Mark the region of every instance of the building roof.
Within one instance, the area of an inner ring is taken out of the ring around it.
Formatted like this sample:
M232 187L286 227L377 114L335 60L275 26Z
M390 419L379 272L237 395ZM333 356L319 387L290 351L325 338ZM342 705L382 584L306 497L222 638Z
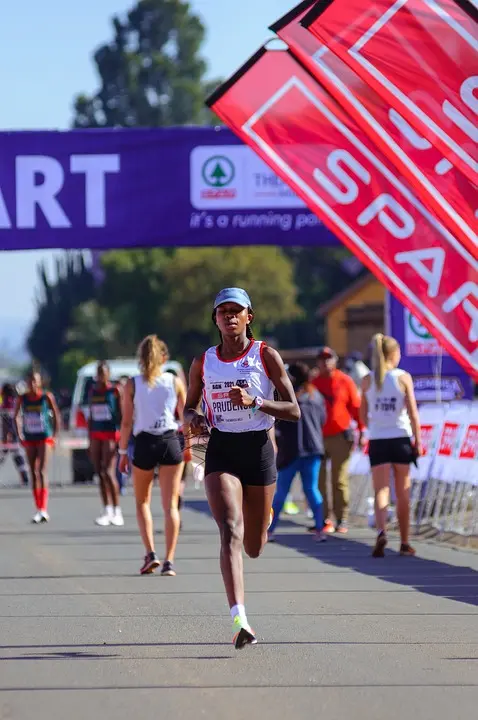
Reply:
M344 290L338 293L328 301L319 306L317 310L317 316L322 317L326 316L330 312L337 308L363 288L372 282L379 282L372 273L367 272Z

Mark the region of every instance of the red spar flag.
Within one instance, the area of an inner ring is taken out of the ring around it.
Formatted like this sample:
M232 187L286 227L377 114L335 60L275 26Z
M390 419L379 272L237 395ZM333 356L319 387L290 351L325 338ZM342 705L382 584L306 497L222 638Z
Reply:
M478 212L478 190L465 175L444 158L441 152L417 131L375 91L369 86L344 62L301 25L301 20L315 3L315 0L305 0L271 27L312 74L352 116L360 126L403 174L426 205L431 208L448 228L464 245L474 257L478 259L478 239L476 231Z
M302 197L307 204L344 243L421 321L474 378L478 380L478 264L456 239L429 213L397 175L393 167L328 93L299 65L289 51L269 51L263 48L209 99L208 104L232 130L257 152L284 181Z
M400 113L474 183L478 185L478 8L466 0L354 0L319 0L302 21L309 30L343 60Z

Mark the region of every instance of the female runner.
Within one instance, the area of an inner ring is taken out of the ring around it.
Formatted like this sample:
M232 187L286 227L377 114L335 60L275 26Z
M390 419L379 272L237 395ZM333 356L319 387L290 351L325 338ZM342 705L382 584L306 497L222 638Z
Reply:
M373 359L373 373L365 377L362 382L362 401L361 412L362 422L369 426L369 453L375 496L375 512L378 534L372 555L376 558L383 558L387 543L386 526L388 512L390 477L392 469L394 476L398 518L401 541L400 556L415 556L415 550L409 543L410 507L410 465L422 452L420 423L415 396L412 377L406 372L398 368L401 355L399 342L391 337L378 334L372 338ZM415 442L412 446L412 435Z
M119 389L110 382L110 371L107 363L103 361L97 365L97 379L89 394L89 421L90 455L95 472L99 477L100 491L104 509L102 515L95 520L96 524L103 527L111 525L118 526L124 526L124 521L122 511L119 504L119 487L116 477L116 452L119 439L119 430L121 422L121 409L120 402L121 398Z
M155 470L159 465L159 478L165 522L166 553L161 572L165 576L177 575L173 565L180 525L178 504L183 466L183 456L178 429L182 422L186 392L182 381L169 372L163 372L163 366L168 356L167 345L152 334L146 337L139 346L138 354L141 374L128 381L123 398L123 413L119 451L121 472L126 472L128 465L128 443L133 430L135 440L133 462L133 481L136 500L136 515L146 554L140 574L150 574L161 564L155 552L153 524L151 512L151 494Z
M245 613L242 547L252 559L260 555L266 542L276 481L275 451L270 436L275 418L298 422L300 413L295 393L279 354L263 343L254 340L250 326L254 317L248 294L241 288L226 288L219 293L214 303L213 320L222 336L219 346L210 348L201 358L193 361L190 372L190 381L185 410L185 420L193 434L200 434L211 428L205 463L205 487L210 508L219 529L221 545L220 563L235 633L234 642L237 649L257 642ZM207 419L196 412L202 396ZM281 400L274 401L274 390L278 391Z
M32 371L27 378L27 392L17 399L14 414L14 419L16 435L24 445L31 474L33 495L37 511L31 521L36 524L48 522L50 518L48 512L48 498L49 490L48 485L47 468L50 452L55 444L57 435L61 426L61 418L59 409L53 395L43 390L40 372ZM20 432L19 418L21 414L22 432Z

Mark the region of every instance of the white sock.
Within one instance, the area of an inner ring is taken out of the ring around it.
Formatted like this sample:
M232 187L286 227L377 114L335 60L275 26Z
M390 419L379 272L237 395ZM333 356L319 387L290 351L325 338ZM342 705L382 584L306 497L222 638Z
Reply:
M230 613L233 620L238 616L240 620L242 627L247 630L250 630L250 627L247 618L244 605L236 605L231 608Z
M109 505L105 506L105 514L109 516L109 517L113 516L114 512L113 511L113 507L112 505Z
M120 506L115 506L114 509L114 514L116 515L120 515L122 511Z

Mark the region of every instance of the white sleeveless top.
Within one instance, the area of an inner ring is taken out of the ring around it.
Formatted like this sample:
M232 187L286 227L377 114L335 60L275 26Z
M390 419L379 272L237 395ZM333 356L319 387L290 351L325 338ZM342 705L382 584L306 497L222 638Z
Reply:
M388 439L412 436L411 422L405 404L405 396L398 379L405 374L403 370L397 368L386 373L382 389L377 389L373 373L371 377L371 385L366 394L368 402L369 416L369 436L371 440L380 439Z
M274 397L274 386L268 375L262 359L262 354L265 344L259 341L252 341L243 355L233 361L225 361L220 359L217 347L210 347L203 356L203 410L209 425L221 431L233 433L268 430L274 425L274 418L258 410L253 412L251 408L245 408L233 405L229 398L228 394L233 385L245 388L252 397L259 397L272 401Z
M168 431L177 430L178 426L175 416L177 404L177 395L175 383L175 376L171 373L165 372L156 378L152 386L147 384L141 375L133 377L134 387L134 437L143 432L155 435L161 435Z

